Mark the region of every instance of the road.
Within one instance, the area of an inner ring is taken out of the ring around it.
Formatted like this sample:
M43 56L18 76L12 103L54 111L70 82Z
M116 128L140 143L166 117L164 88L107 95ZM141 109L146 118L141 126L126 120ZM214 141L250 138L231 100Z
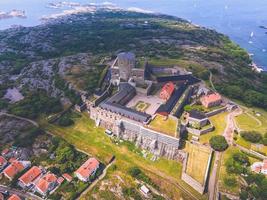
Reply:
M216 196L217 179L217 171L219 170L221 158L221 153L219 152L215 152L215 158L214 163L211 174L209 180L208 190L209 192L209 200L214 200Z
M39 124L36 122L27 118L21 117L15 115L2 112L0 112L0 116L3 115L16 118L17 119L23 120L33 124L34 126L39 127Z
M43 199L31 193L27 192L25 192L11 188L7 186L0 185L0 192L4 192L7 191L11 194L9 195L14 194L15 194L26 199L37 200L41 200Z
M216 195L217 181L217 174L220 167L220 165L222 153L218 152L215 152L215 159L213 168L210 176L208 188L209 194L209 200L214 200L217 194ZM223 135L225 138L228 144L231 145L233 144L234 130L238 129L237 128L235 121L235 117L241 114L242 114L242 109L239 108L228 114L226 122L226 127L223 133Z

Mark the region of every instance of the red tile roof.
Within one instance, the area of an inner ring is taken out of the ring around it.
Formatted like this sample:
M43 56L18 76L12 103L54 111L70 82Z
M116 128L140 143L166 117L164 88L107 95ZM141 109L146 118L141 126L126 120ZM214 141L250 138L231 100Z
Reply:
M66 173L65 172L62 176L69 182L71 182L73 178L72 177L72 176Z
M50 173L47 174L40 179L36 185L36 186L41 192L46 193L48 192L50 184L57 182L57 178L54 174Z
M11 195L8 199L9 200L21 200L21 198L15 194Z
M24 168L23 164L19 161L14 161L3 171L5 175L6 175L10 178L12 179L15 175L23 170L24 170Z
M4 197L2 193L0 193L0 200L4 200Z
M95 169L98 168L99 164L99 161L97 159L93 158L89 158L76 172L76 173L81 175L85 179L90 177Z
M222 99L220 94L216 93L211 94L207 95L206 95L201 98L201 102L205 104L208 104L219 101Z
M263 163L263 167L262 168L263 170L267 170L267 160L264 160Z
M57 181L60 185L64 180L64 178L63 177L59 177L57 180Z
M17 160L17 159L13 157L9 159L10 164L11 163L16 160Z
M40 168L36 166L34 166L30 169L24 174L19 178L19 182L20 181L26 185L27 185L34 181L41 173L42 172Z
M5 149L0 153L3 155L7 154L9 151L9 149Z
M160 93L160 98L165 99L163 100L168 100L171 96L175 89L175 85L171 82L169 82L165 84L162 89Z
M0 168L6 164L7 162L7 160L2 156L0 156Z

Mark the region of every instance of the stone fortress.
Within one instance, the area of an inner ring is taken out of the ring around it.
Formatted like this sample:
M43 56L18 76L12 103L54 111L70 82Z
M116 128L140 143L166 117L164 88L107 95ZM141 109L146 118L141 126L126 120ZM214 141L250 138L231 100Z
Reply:
M178 70L174 71L169 68L162 68L161 74L166 73L164 77L155 76L154 67L146 63L144 68L137 68L135 55L128 52L126 53L120 53L110 67L105 77L108 87L104 88L101 94L93 101L87 101L87 108L91 118L95 121L97 126L100 126L110 131L116 137L133 142L139 147L147 150L157 156L162 156L167 158L176 160L181 158L183 152L179 150L180 144L180 125L177 118L180 114L184 105L186 104L190 97L195 84L201 82L189 73L179 74ZM149 127L150 122L154 119L156 115L163 115L167 120L169 116L177 120L176 134L169 135L161 131L157 131ZM161 99L159 93L166 83L172 83L175 87L168 99Z
M113 63L108 69L103 80L102 86L96 92L92 101L83 96L81 97L85 103L91 119L95 121L96 125L106 129L106 133L120 139L133 142L137 146L150 152L154 155L153 160L157 157L162 157L183 162L182 180L193 187L197 191L202 194L205 192L212 155L212 149L198 142L201 135L210 132L215 128L209 119L210 117L226 111L230 111L236 108L236 105L222 98L219 94L208 89L203 82L196 78L190 73L178 67L154 66L146 62L143 67L138 67L135 55L129 52L124 52L119 54ZM186 141L187 151L181 149L181 136L187 132L193 135L190 142ZM195 176L194 169L199 162L202 162L201 158L205 158L205 163L203 163L203 173L200 178ZM199 105L204 107L206 111L192 110L184 113L184 106L190 104L190 106Z

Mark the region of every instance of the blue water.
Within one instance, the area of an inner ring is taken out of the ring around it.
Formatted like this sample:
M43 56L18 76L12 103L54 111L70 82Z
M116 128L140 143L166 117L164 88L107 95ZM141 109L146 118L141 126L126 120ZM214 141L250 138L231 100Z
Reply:
M267 0L107 0L123 8L136 7L157 12L168 14L184 18L189 20L196 24L214 29L229 36L233 40L248 51L250 53L254 54L253 59L257 64L267 70L267 31L258 27L261 25L267 26ZM18 9L25 10L27 15L27 19L21 19L17 18L0 20L0 29L4 29L14 25L32 26L40 24L40 19L42 16L61 12L61 10L49 8L46 7L47 3L54 2L60 2L53 0L0 0L0 11L9 11L13 9ZM71 2L90 3L102 3L104 0L74 0ZM250 39L251 32L255 35Z

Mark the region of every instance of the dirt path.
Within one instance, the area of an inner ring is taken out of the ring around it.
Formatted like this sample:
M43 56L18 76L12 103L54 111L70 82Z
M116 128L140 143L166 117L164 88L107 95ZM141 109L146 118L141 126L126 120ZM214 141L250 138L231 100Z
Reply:
M209 81L213 90L216 92L216 89L214 85L212 80L213 76L213 75L210 71Z
M242 114L243 112L241 108L239 108L230 113L227 117L227 125L224 131L223 135L230 146L231 145L233 144L234 131L237 129L239 129L236 124L235 117Z
M36 122L32 120L27 118L21 117L11 114L0 112L0 115L2 115L15 118L18 119L26 121L33 124L34 126L39 127L39 124Z

